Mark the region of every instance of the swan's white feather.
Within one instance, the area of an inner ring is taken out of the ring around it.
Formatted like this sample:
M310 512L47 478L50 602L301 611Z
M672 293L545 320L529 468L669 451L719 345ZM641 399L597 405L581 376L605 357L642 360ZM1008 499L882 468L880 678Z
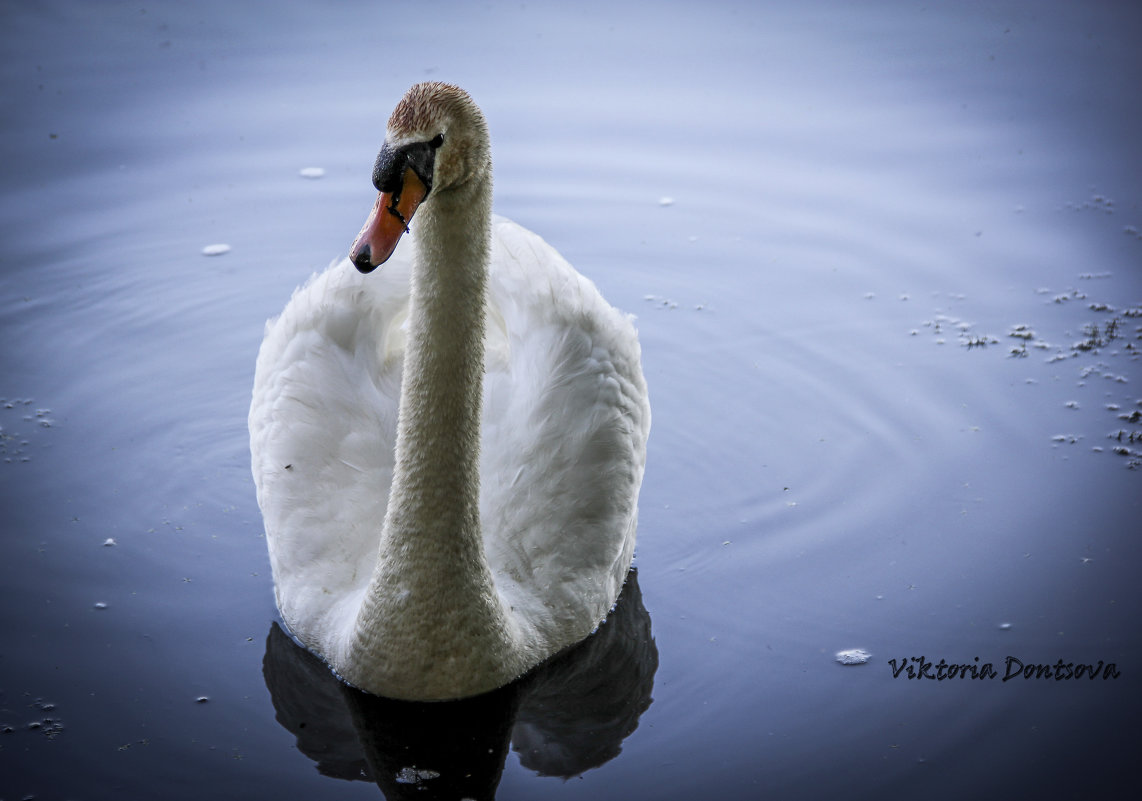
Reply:
M587 636L601 622L616 598L631 562L650 413L633 322L606 303L595 287L537 235L499 217L494 221L489 275L481 452L480 515L486 555L497 589L531 652L550 654ZM361 276L347 260L336 263L297 290L281 315L268 323L258 362L249 420L254 476L268 536L278 604L285 622L304 644L328 656L342 652L373 570L394 468L394 451L414 237L404 237L393 257L372 275Z

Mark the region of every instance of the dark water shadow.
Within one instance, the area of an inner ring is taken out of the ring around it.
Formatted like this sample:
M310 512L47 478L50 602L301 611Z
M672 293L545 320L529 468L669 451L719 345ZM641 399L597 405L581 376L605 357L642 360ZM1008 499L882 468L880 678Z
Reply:
M603 764L620 754L623 740L637 728L640 717L649 706L659 656L652 636L650 616L643 604L636 571L631 570L614 611L591 638L548 661L513 684L478 697L449 702L423 703L380 698L351 688L336 678L321 660L297 644L275 621L269 632L262 671L280 724L296 736L298 749L316 763L321 774L341 779L375 781L387 799L493 799L511 746L524 767L544 776L572 777Z

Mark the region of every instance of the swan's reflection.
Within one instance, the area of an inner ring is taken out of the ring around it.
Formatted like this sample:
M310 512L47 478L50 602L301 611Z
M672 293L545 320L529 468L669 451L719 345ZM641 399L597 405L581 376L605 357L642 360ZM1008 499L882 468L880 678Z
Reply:
M321 773L338 778L374 780L388 798L494 798L510 742L522 765L542 775L574 777L615 757L649 705L658 656L651 634L650 617L643 604L635 570L631 570L614 611L593 636L509 686L478 697L450 702L422 703L391 700L362 693L341 683L317 657L299 646L275 623L271 628L262 670L280 723L296 736L299 750L316 762Z

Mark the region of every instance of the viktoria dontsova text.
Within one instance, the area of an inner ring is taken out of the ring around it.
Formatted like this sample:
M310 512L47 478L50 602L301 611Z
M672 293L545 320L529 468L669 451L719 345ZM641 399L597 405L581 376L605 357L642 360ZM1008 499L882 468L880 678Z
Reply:
M894 678L945 680L952 679L982 680L1000 678L999 674L990 662L980 663L979 657L975 657L972 664L947 663L943 658L937 663L930 662L923 656L888 660ZM1074 679L1117 679L1120 674L1115 664L1098 661L1097 665L1069 663L1061 659L1053 664L1027 664L1013 656L1007 656L1004 663L1003 682L1016 678L1060 681Z

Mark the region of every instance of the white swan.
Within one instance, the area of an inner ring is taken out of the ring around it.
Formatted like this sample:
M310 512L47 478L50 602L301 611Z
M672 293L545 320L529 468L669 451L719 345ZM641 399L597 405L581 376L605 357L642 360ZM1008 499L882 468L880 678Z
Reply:
M297 291L279 318L268 323L258 358L249 422L253 473L263 515L279 610L292 633L351 684L375 694L418 701L475 695L508 683L555 653L589 636L612 607L631 563L650 414L635 328L541 238L491 214L492 180L489 138L483 114L463 89L429 82L411 87L391 115L373 176L379 197L349 256ZM412 236L395 246L415 214ZM377 275L362 276L385 261Z

